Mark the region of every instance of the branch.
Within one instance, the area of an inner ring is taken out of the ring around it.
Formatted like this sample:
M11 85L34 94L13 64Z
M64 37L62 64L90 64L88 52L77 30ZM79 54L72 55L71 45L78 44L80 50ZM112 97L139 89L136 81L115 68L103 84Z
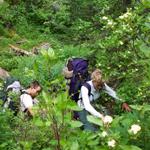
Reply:
M10 44L11 45L9 45L11 49L16 55L21 56L33 56L35 54L31 52L29 52L27 51L19 48L15 46Z

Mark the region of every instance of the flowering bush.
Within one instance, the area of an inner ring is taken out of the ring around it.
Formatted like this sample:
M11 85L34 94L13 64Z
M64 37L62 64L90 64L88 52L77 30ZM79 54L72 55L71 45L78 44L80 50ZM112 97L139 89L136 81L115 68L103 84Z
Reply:
M108 142L108 146L111 147L115 147L116 143L117 142L113 139L109 141Z
M131 127L131 130L130 128L129 133L137 134L141 129L141 127L139 125L135 124L134 123Z

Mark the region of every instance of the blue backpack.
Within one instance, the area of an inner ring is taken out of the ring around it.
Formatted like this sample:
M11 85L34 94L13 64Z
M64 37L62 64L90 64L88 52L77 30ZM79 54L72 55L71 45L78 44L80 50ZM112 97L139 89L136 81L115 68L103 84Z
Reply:
M70 79L69 88L69 95L73 101L77 102L79 98L79 95L81 87L85 82L90 80L90 76L88 70L88 66L89 64L87 59L79 58L72 58L74 59L69 59L67 65L69 71L72 71L73 69L73 75Z

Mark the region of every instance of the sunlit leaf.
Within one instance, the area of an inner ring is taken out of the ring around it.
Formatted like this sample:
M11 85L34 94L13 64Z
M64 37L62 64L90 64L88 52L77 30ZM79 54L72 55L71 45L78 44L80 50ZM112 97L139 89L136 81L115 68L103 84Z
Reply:
M87 119L88 121L95 124L99 126L103 126L102 120L99 118L89 115L88 114Z
M119 147L123 150L142 150L142 149L136 146L130 145L120 145Z
M71 149L69 150L79 150L79 145L77 141L74 141L72 144Z
M48 49L48 54L49 58L54 58L55 56L54 50L51 48Z
M130 107L139 111L141 110L143 106L141 105L130 105Z
M77 128L82 126L84 124L79 121L73 121L73 119L70 123L71 127L73 128Z

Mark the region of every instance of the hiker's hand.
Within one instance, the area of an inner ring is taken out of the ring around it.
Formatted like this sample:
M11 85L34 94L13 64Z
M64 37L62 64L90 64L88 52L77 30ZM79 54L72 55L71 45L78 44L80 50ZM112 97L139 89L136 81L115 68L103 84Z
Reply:
M111 116L107 115L104 117L104 123L105 125L109 125L113 120L113 118Z
M131 112L131 109L127 103L123 103L121 107L123 111L124 110L128 112Z

